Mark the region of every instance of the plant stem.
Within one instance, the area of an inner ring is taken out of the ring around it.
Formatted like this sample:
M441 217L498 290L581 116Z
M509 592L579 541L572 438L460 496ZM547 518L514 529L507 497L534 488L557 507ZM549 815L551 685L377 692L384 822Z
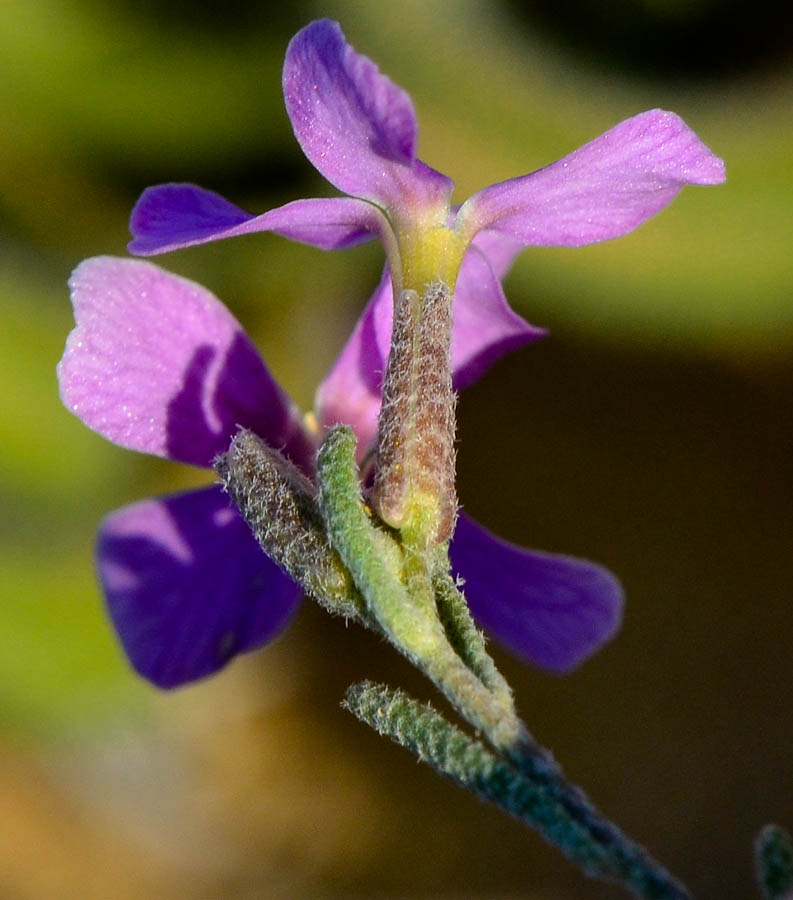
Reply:
M420 759L481 798L490 801L537 830L589 875L621 884L636 896L649 900L688 900L689 893L645 852L623 837L620 844L604 843L590 821L581 819L560 798L558 791L543 777L535 777L487 748L449 723L429 706L423 706L400 691L368 682L349 687L344 706L377 731L417 754Z

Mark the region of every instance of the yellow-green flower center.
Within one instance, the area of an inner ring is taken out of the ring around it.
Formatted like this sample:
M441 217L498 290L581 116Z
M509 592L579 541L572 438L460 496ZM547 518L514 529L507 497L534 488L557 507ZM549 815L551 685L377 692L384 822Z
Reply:
M443 282L453 291L461 263L469 242L466 236L446 226L413 222L410 228L396 230L396 238L399 251L401 270L395 277L399 277L401 283L394 286L401 290L414 290L421 296L429 284Z

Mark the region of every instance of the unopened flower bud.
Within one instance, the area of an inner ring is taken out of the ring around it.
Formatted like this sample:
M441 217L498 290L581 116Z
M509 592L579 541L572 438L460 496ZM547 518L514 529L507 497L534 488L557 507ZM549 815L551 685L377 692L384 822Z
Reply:
M454 463L455 396L452 387L450 357L452 314L450 289L442 282L433 282L420 297L416 291L405 290L396 298L391 348L383 390L373 502L378 513L384 521L396 528L409 529L420 542L437 543L447 540L452 534L457 508L454 484Z
M264 551L311 595L331 611L349 618L359 618L362 601L339 557L330 546L316 505L314 485L296 466L250 431L241 430L233 440L229 450L216 459L214 466L226 489Z

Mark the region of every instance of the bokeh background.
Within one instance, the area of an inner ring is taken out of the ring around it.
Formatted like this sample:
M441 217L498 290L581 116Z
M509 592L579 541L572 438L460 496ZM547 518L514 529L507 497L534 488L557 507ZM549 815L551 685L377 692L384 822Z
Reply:
M125 255L127 213L144 186L168 180L198 182L257 212L294 198L333 193L300 154L282 107L279 67L290 35L321 14L340 19L349 39L412 93L419 115L421 156L456 179L461 199L483 185L542 166L631 115L656 105L678 111L728 165L725 187L686 190L665 213L625 239L578 250L534 248L521 255L506 285L515 309L552 332L551 338L502 362L460 401L459 493L467 511L516 543L595 558L621 575L629 598L624 629L614 643L568 678L536 672L495 649L531 728L605 810L684 878L699 897L753 897L750 844L758 828L769 819L793 826L793 554L793 357L793 45L790 10L764 0L459 0L393 3L232 0L202 6L181 0L1 0L0 5L0 381L3 399L0 420L0 898L288 898L607 898L620 891L587 881L535 835L470 798L367 730L338 707L347 683L369 676L433 699L432 691L383 644L305 604L293 627L271 648L236 662L218 678L172 694L157 693L128 670L105 619L91 563L94 530L103 513L132 500L205 482L207 474L120 450L89 431L59 405L54 370L72 322L65 281L79 259L101 253ZM378 277L383 255L375 245L331 255L262 234L170 255L159 262L212 288L248 327L273 371L305 410Z

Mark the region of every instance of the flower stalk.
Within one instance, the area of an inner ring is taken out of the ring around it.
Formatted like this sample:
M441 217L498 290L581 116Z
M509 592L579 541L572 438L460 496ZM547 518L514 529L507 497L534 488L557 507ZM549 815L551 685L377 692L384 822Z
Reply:
M331 611L352 617L384 636L434 682L462 717L485 736L493 749L489 750L430 709L391 689L371 684L355 685L348 691L346 705L358 718L414 752L438 771L535 828L590 875L623 884L637 897L659 900L685 900L689 895L664 869L595 810L582 792L567 781L551 757L537 746L516 713L510 688L491 659L460 592L450 575L447 548L441 543L422 553L402 541L399 532L382 523L363 501L355 455L355 434L348 428L340 425L329 432L317 456L317 492L303 474L255 436L241 431L227 454L217 459L216 470L265 550L278 556L307 590Z
M345 705L360 719L418 754L443 774L533 826L591 875L621 883L636 896L653 900L687 900L687 891L643 850L595 810L582 791L569 783L548 753L537 745L516 713L509 686L498 671L469 615L465 600L450 577L447 549L442 544L422 553L381 522L363 502L355 457L355 434L348 428L339 426L329 431L316 459L320 506L331 544L349 570L366 603L367 623L379 631L434 682L462 717L485 736L495 752L489 751L431 710L388 688L367 684L350 688Z
M374 520L361 498L355 455L355 436L349 428L338 426L330 431L319 451L317 462L319 501L331 544L349 570L356 585L365 599L369 622L384 634L395 647L430 678L459 712L477 728L483 731L495 746L503 749L520 746L524 733L508 691L493 692L466 663L453 647L438 613L427 556L403 545L398 535L393 536Z
M344 706L363 722L413 752L424 762L481 798L496 805L538 831L590 876L622 884L634 895L649 900L690 900L686 889L644 851L623 837L619 843L602 840L598 828L569 809L545 778L525 772L449 723L431 707L422 705L401 692L368 681L348 688Z

